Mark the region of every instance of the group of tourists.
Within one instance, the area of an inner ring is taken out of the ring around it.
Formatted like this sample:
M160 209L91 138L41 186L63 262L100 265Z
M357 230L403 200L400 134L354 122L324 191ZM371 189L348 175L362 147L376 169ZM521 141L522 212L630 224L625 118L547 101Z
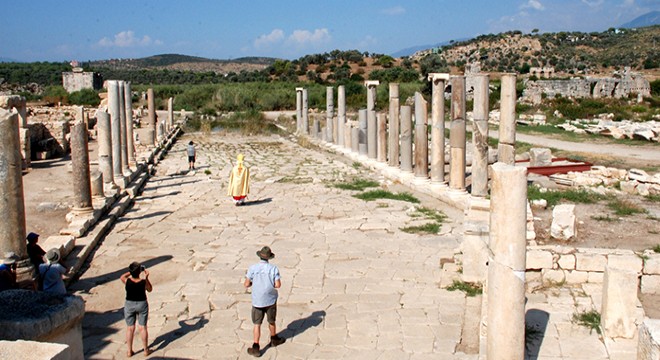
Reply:
M37 283L27 287L57 295L62 295L66 294L66 290L63 279L67 270L64 266L60 264L60 254L58 250L53 248L47 252L42 249L38 242L39 238L39 234L32 232L27 235L27 251L29 260L34 268L37 270ZM7 252L4 256L0 269L0 291L14 289L18 289L19 285L17 281L17 264L19 257L13 252Z

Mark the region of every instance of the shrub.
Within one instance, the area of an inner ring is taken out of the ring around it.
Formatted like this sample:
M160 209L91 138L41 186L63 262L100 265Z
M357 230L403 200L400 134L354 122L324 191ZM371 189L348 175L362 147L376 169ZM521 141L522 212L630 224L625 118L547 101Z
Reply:
M83 89L83 90L72 92L68 97L70 103L76 105L86 105L94 107L98 106L100 103L100 98L98 94L95 90L91 89Z

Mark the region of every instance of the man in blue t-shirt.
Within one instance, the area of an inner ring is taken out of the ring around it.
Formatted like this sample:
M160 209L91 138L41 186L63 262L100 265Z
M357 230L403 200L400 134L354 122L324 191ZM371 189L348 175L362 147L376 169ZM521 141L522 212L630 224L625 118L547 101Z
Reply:
M276 323L277 303L278 293L276 289L281 287L280 275L278 267L268 262L269 260L274 258L275 255L268 246L264 246L261 250L256 252L261 261L250 266L247 272L244 284L246 288L252 287L252 306L251 316L254 327L253 331L254 341L252 347L247 349L248 354L258 357L261 356L259 343L261 331L261 325L266 314L271 338L270 345L274 347L284 343L286 339L277 337L275 321Z

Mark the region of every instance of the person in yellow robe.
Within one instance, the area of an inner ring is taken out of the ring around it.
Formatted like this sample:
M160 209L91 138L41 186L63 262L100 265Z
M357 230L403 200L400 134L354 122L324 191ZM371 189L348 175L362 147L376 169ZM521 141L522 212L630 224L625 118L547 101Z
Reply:
M249 192L249 169L244 166L244 155L240 153L237 157L237 164L232 169L229 177L229 181L227 195L232 196L235 205L238 206L243 205Z

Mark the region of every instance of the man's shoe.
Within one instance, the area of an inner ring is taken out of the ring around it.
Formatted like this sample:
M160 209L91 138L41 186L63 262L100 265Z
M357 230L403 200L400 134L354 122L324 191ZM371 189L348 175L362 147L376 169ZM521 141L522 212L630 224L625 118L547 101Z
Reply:
M284 343L285 343L286 339L284 338L282 338L276 335L277 336L272 336L271 339L270 345L273 347L275 347Z
M260 346L257 344L253 344L252 347L251 347L247 349L247 353L251 355L256 357L260 357L261 355L260 350Z

